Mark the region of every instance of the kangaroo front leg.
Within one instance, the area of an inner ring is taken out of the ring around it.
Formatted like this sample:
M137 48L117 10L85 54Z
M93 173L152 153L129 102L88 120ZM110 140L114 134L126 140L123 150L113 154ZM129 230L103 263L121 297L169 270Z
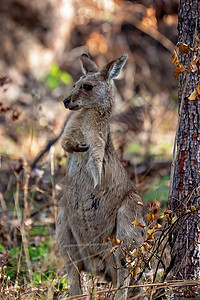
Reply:
M99 183L100 185L101 179L102 169L104 153L105 153L105 142L99 135L95 136L95 134L90 140L89 142L90 146L90 150L88 164L88 169L90 169L90 173L91 172L94 184L94 189Z
M90 146L86 145L84 137L79 124L82 121L79 119L75 118L65 127L64 132L62 136L62 139L61 144L64 150L70 153L75 152L85 152L90 148L88 147Z
M86 152L89 148L89 146L85 144L81 144L63 139L61 143L62 146L64 150L70 153L77 152Z

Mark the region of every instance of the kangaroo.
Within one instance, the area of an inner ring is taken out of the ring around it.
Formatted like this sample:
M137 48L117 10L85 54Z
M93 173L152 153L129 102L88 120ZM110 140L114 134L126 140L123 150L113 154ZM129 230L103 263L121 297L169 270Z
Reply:
M127 59L127 55L112 61L101 69L84 53L81 57L83 76L76 82L70 95L64 101L65 107L71 110L77 110L78 114L66 127L62 139L62 147L68 152L64 194L58 204L58 210L56 232L59 248L65 260L70 286L70 295L78 295L82 293L80 275L81 271L90 272L94 275L103 275L106 280L111 281L114 287L119 287L130 284L129 272L124 261L124 256L117 250L113 256L104 240L105 236L114 236L123 241L123 245L132 250L141 243L143 235L143 229L139 227L133 227L132 222L137 218L143 223L143 208L137 205L141 200L134 185L129 178L117 155L112 142L110 131L110 122L114 100L113 79L118 76ZM116 299L128 299L128 292L135 293L124 289L117 292Z

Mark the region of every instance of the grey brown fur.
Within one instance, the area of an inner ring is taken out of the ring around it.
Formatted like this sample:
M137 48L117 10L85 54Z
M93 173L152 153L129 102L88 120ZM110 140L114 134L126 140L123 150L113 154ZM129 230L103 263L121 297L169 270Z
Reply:
M78 114L66 127L63 135L62 144L63 148L69 152L67 159L67 167L65 183L65 192L58 206L57 227L57 237L60 250L65 260L70 283L70 295L76 295L81 294L80 271L87 271L95 275L103 275L107 280L111 280L115 287L128 285L130 281L128 269L121 265L122 256L117 250L115 255L110 254L108 244L104 244L104 238L114 236L123 241L123 245L132 249L141 242L143 233L141 228L134 227L131 223L138 218L143 224L143 208L136 204L141 200L134 186L118 158L111 139L109 123L114 102L113 79L119 74L127 59L127 54L113 61L100 70L96 66L85 53L81 58L84 75L76 83L69 97L64 100L65 107L74 110L78 110ZM116 299L127 299L127 289L117 293Z

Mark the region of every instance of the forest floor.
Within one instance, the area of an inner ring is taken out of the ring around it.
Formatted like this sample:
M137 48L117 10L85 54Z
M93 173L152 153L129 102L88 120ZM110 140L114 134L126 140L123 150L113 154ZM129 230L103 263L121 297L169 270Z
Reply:
M163 35L162 41L169 42L168 38L175 43L177 39L177 12L167 12L164 19L161 9L157 11L151 7L145 6L147 1L137 4L127 1L132 15L141 18L144 31L125 19L127 15L120 10L117 18L114 13L106 14L94 7L95 14L99 11L99 19L87 19L87 14L73 19L70 35L64 40L57 30L60 20L54 21L54 12L58 13L58 3L53 7L48 6L40 7L40 1L17 1L2 1L4 8L0 22L5 21L6 26L1 26L2 52L0 56L0 223L0 300L25 299L65 299L69 294L69 284L64 268L64 263L59 251L55 236L55 224L57 209L57 201L63 193L65 170L66 154L61 147L60 139L46 152L33 168L30 168L40 152L44 150L49 140L56 138L60 133L68 113L62 102L72 89L73 83L80 75L79 54L88 49L98 64L102 64L126 52L130 53L123 78L116 79L116 105L113 115L111 127L114 144L118 154L131 179L136 186L144 202L151 207L156 207L156 215L163 214L167 210L170 170L174 137L176 128L178 103L177 82L173 75L174 68L170 61L172 48L167 48L161 42L145 31L147 27L157 28ZM83 287L88 299L112 299L111 286L100 278L93 278L85 272L82 276ZM46 73L40 74L45 57L51 57L54 47L54 39L64 50L58 61L54 58L46 69ZM151 269L143 282L151 284L156 266ZM173 287L168 286L163 292L170 294ZM182 293L187 296L190 282ZM160 267L158 271L158 279L162 276ZM45 18L48 13L52 14L53 18ZM154 284L150 291L155 292ZM169 10L173 8L170 0ZM165 260L169 259L167 250ZM84 0L86 8L89 2ZM89 7L89 13L94 8ZM164 224L163 218L159 223ZM86 23L82 24L82 18ZM96 294L100 290L102 294Z

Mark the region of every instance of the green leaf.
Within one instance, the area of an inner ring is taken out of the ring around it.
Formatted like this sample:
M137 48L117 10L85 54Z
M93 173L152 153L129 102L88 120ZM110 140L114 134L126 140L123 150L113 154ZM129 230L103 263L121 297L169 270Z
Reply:
M61 71L59 68L58 64L57 63L53 63L51 67L50 74L52 77L60 77L62 72Z
M4 251L4 247L1 243L0 245L0 253L3 253Z
M67 84L71 84L72 80L72 79L71 75L66 72L62 72L61 76L60 74L60 79L63 83Z

